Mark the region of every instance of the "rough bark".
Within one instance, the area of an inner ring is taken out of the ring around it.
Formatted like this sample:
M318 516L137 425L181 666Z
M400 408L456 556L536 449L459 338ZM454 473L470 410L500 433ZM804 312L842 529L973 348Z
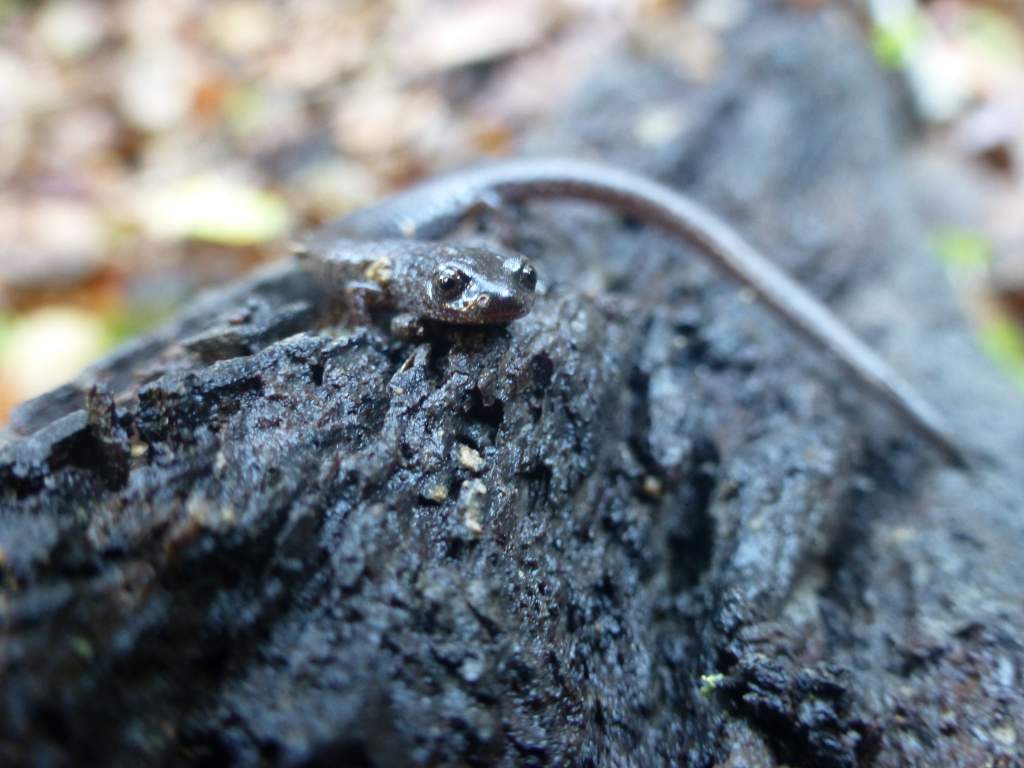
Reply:
M698 88L650 61L611 62L536 142L537 148L596 155L651 173L705 201L794 271L945 409L965 440L993 456L971 475L945 467L886 410L850 387L829 364L686 250L633 223L582 205L536 205L475 235L521 249L534 258L549 288L531 315L503 330L438 330L423 344L399 342L381 328L340 329L321 320L325 299L308 278L286 265L204 297L168 327L103 362L75 383L20 408L0 456L0 608L3 618L0 760L3 764L572 765L1013 765L1022 760L1021 664L1023 402L974 348L912 211L887 86L842 15L764 11L730 39L723 73ZM679 109L681 133L658 147L640 142L635 126L646 109Z

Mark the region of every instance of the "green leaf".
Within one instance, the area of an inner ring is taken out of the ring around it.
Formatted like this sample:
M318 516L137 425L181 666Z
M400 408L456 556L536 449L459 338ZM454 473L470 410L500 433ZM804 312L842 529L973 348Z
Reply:
M128 340L156 327L172 316L175 308L170 302L164 305L133 306L126 308L119 308L105 314L103 318L107 349L113 348Z
M884 66L894 69L900 69L905 65L924 36L924 21L920 11L914 10L890 20L876 23L871 32L872 48L876 57Z
M1024 389L1024 332L1010 317L998 316L986 324L981 330L980 337L982 345L986 350L1009 374L1020 386Z
M992 256L992 249L985 237L970 231L952 228L936 232L933 236L934 247L942 260L947 266L958 269L976 269L985 267L990 263Z

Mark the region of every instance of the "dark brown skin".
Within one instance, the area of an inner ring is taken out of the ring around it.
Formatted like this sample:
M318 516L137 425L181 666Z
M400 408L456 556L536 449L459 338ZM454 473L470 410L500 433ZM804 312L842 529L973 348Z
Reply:
M383 240L361 241L319 237L300 248L297 255L329 285L347 293L351 304L362 305L356 309L380 308L416 318L455 324L482 324L507 323L528 313L534 304L537 276L533 267L521 255L503 255L484 247L405 240Z
M706 258L752 290L765 305L813 344L834 356L860 383L892 405L906 421L956 465L966 466L965 457L941 415L916 389L856 336L823 304L747 242L734 229L690 199L664 185L614 167L572 159L540 158L502 161L437 178L403 192L327 226L318 237L325 244L337 239L404 238L435 241L452 232L463 219L480 210L542 198L582 199L597 202L651 224L696 247ZM414 281L391 287L394 305L404 304L449 322L506 322L511 318L508 312L489 312L487 306L464 321L454 305L442 311L432 294L424 302L422 294L429 283L424 270L422 283L417 287ZM492 268L473 268L515 295L511 275ZM439 265L449 258L440 251L422 250L413 258L425 265L432 259ZM483 255L474 251L466 265Z

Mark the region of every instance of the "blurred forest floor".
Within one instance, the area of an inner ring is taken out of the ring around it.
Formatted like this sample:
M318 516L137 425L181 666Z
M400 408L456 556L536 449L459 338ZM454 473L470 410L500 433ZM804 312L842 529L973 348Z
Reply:
M55 0L44 2L0 0L0 424L14 404L63 382L115 344L156 324L203 285L227 280L258 263L283 256L289 235L347 212L419 177L487 155L515 152L527 127L544 121L602 59L627 46L699 82L713 77L720 63L722 37L750 11L755 0L711 0L683 3L660 0L328 0ZM872 0L857 4L868 43L901 85L915 128L908 134L908 164L935 247L984 345L1024 387L1024 6L1014 2ZM658 143L679 129L664 113L636 115L635 132ZM823 3L793 0L794 12L812 12Z

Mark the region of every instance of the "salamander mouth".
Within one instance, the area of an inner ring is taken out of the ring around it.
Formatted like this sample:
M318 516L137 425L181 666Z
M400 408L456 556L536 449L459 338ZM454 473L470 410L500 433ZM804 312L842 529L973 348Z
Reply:
M522 317L528 313L532 307L532 294L528 299L518 296L505 296L486 292L475 297L457 310L455 322L467 324L494 324L507 323Z
M529 305L517 296L504 296L484 293L474 298L465 309L470 323L509 323L529 312Z

